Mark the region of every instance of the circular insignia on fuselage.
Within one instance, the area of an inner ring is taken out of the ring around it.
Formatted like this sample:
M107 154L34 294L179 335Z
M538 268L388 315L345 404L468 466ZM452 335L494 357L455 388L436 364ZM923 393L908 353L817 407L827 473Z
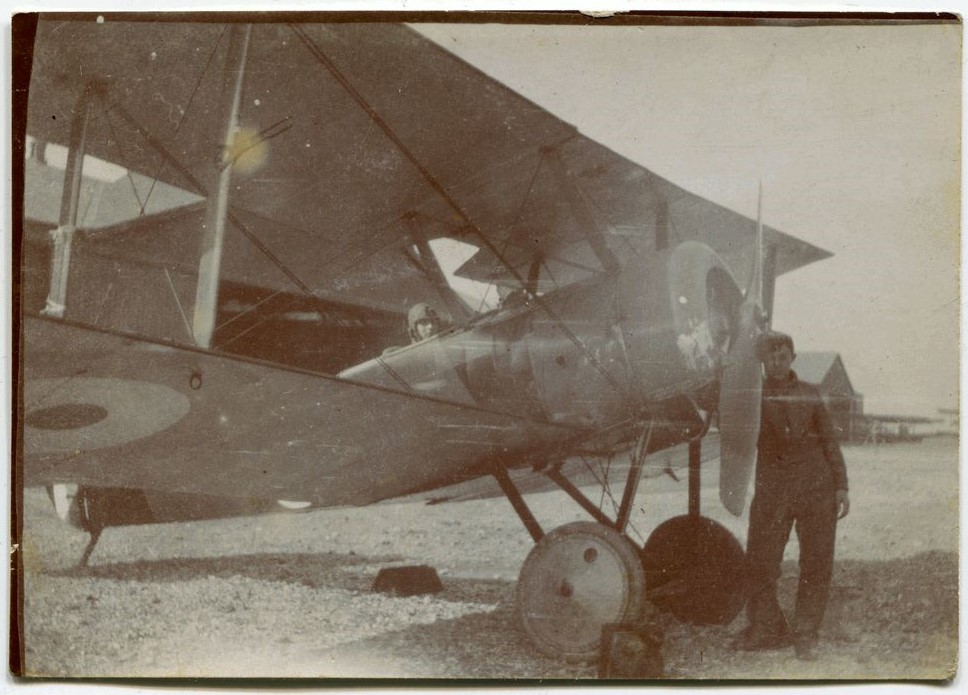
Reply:
M141 381L115 378L75 377L39 379L27 382L24 395L24 445L26 454L56 453L62 451L84 451L117 446L161 432L182 419L190 411L190 401L185 395L165 385Z

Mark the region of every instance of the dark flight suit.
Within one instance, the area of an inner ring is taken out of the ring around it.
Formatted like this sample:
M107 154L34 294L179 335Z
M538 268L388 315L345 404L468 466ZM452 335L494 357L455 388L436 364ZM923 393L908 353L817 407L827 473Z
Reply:
M780 566L791 529L795 525L800 546L798 591L793 628L798 640L815 643L827 602L833 563L837 517L836 491L848 487L845 464L828 414L817 387L801 382L792 371L790 379L778 385L767 380L764 387L761 427L759 435L754 499L751 506L747 549L749 602L746 608L753 636L784 638L788 636L788 627L777 600L776 584L780 574Z

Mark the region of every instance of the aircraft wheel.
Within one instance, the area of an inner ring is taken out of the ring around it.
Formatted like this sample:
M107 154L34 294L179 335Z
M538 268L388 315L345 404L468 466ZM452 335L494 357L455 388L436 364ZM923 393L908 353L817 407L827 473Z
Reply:
M670 519L660 524L650 536L641 552L648 592L646 597L658 607L672 612L679 620L694 624L727 624L735 618L743 604L742 584L745 554L738 540L722 525L706 517L685 515Z
M643 571L635 546L616 530L598 523L582 521L568 524L551 531L536 544L523 564L517 587L517 610L522 627L539 650L548 655L572 661L597 659L603 624L635 621L643 605L645 584Z

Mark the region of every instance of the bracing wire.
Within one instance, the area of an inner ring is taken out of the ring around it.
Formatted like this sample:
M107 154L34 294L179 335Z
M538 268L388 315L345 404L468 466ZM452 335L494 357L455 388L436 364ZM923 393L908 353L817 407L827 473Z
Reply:
M232 317L215 327L215 332L228 326L249 313L254 311L264 304L271 300L283 292L280 290L275 290L272 293L256 302L248 309Z
M178 172L192 188L195 193L204 197L208 195L208 191L191 171L180 162L168 149L163 143L159 140L119 103L115 101L107 105L108 110L116 110L127 123L139 134L170 164L176 168Z
M115 147L122 162L125 161L124 153L121 148L121 143L116 130L110 116L110 110L102 102L102 113L110 131ZM147 197L142 201L130 169L126 169L126 177L130 185L133 195L139 206L139 216L143 216L145 208L147 204Z
M391 141L411 163L451 209L462 219L488 249L500 260L505 263L506 267L522 288L528 288L518 271L504 260L503 256L457 202L406 146L375 109L350 82L300 25L290 25L293 31L314 57L335 79L382 130ZM546 304L540 303L543 309L570 341L574 343L596 369L617 393L627 397L627 393L615 380L596 357L553 312Z
M611 218L594 197L587 194L580 182L575 181L575 185L583 199L589 203L597 212L600 219L604 218L608 222L609 226L615 227L611 222ZM629 240L625 235L618 234L618 237L628 251L635 256L641 256L639 249L633 244Z
M613 512L618 510L618 506L612 494L608 480L607 473L603 472L603 477L600 477L599 473L588 461L584 455L580 455L579 457L586 469L592 476L595 481L602 489L602 495L599 504L599 509L603 508L606 496L612 504Z
M188 113L203 80L213 60L219 46L228 28L224 26L214 44L189 96L189 98L172 135L172 139L176 138L185 121ZM143 217L148 202L159 179L159 177L165 166L165 159L163 159L156 168L155 173L152 177L152 182L150 186L140 213Z

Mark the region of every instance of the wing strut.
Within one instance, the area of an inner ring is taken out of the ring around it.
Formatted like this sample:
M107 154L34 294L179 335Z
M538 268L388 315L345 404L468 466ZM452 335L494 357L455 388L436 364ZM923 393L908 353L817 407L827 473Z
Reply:
M404 217L410 230L410 236L416 251L415 258L417 265L430 279L455 320L467 320L470 316L470 311L450 285L422 229L418 226L415 213L409 213Z
M42 314L56 318L63 318L66 307L67 290L72 242L76 228L83 169L83 161L85 153L91 101L94 85L89 83L80 95L71 128L58 227L49 233L54 243L49 293Z
M236 135L245 65L252 25L234 25L231 29L229 45L223 75L223 107L227 117L223 151L219 161L217 184L214 197L209 198L205 227L202 239L193 323L193 332L196 345L205 348L210 347L216 321L220 268L228 209L228 200L233 164L233 141Z

